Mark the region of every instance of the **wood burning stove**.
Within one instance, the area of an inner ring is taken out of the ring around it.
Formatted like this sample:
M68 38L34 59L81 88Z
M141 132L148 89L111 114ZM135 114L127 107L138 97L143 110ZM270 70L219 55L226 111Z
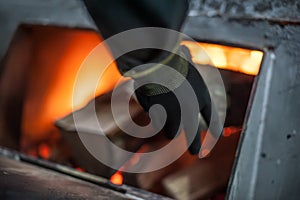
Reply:
M299 167L299 117L299 50L300 45L299 12L299 2L263 1L246 1L242 3L236 0L206 2L197 0L192 1L190 14L182 31L194 39L199 43L219 69L225 84L228 100L228 108L226 117L224 134L208 157L200 160L186 153L171 165L155 172L139 174L122 173L108 167L94 159L85 149L78 138L72 117L74 113L71 108L72 87L76 72L87 53L102 40L80 1L59 1L43 2L35 0L24 2L16 0L7 3L0 3L0 22L4 25L0 36L3 42L0 46L1 67L0 92L0 145L23 151L27 154L46 159L108 178L116 173L128 184L179 199L191 199L215 197L220 194L224 198L225 191L229 199L281 198L288 196L292 199L296 199L300 183L297 171ZM88 102L96 102L96 112L101 114L105 110L105 120L111 121L111 114L109 109L110 95L109 91L120 77L113 63L108 72L109 76L93 95L88 83L98 78L93 76L93 69L87 73L87 79L82 81L83 92L75 112L83 117L81 129L93 137L97 131L88 119L90 108ZM113 123L109 130L110 139L121 147L131 151L147 152L159 148L169 142L159 134L152 139L138 139L127 136ZM150 120L133 98L131 102L132 117L138 124L146 124ZM193 42L183 41L191 50L194 62L204 71L210 69L210 63L205 63ZM131 157L119 168L128 167L137 163L139 158ZM103 143L100 148L114 159L113 154ZM215 85L215 94L217 99L219 85ZM102 59L109 56L109 52L103 52ZM121 183L118 177L115 183ZM10 12L13 8L18 12Z

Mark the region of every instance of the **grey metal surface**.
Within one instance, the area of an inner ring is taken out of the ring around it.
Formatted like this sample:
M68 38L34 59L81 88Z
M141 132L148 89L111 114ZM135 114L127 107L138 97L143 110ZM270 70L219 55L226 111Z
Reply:
M4 55L12 38L13 35L17 28L21 23L47 25L54 25L68 27L72 27L89 28L96 29L92 21L89 17L81 0L53 0L49 1L33 0L16 0L10 1L4 0L0 0L0 24L1 28L0 35L0 60Z
M273 21L277 21L300 22L300 0L224 0L192 0L190 16L198 15L213 16L219 16L235 18L265 19Z
M110 184L106 179L86 173L79 172L71 168L46 161L29 157L7 149L0 148L0 199L102 199L131 199L135 200L148 199L170 199L168 198L125 185L117 186Z
M237 154L237 159L229 189L228 199L298 199L300 194L300 125L299 121L300 101L300 26L297 24L290 24L284 25L264 20L235 19L220 17L195 16L188 18L184 31L196 39L221 43L231 44L260 49L265 50L265 56L264 61L252 92L252 104L249 108L248 120L245 124L239 150Z
M126 195L104 188L70 177L31 165L22 163L2 156L0 156L0 175L1 179L0 186L0 198L3 199L76 199L129 199Z
M1 26L0 39L0 60L6 51L14 33L20 23L51 25L58 25L70 27L76 27L96 29L96 27L87 12L81 0L67 0L69 1L59 0L44 1L36 0L14 0L12 1L0 0L0 22ZM243 1L235 0L215 0L211 1L201 0L192 0L190 15L193 16L203 15L208 17L215 16L224 16L234 18L249 18L277 20L296 22L300 22L300 1L294 0L287 1L277 0L254 1L250 0Z

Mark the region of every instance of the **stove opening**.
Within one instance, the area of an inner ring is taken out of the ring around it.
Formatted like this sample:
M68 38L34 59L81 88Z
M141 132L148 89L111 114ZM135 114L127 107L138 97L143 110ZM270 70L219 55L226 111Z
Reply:
M85 29L23 24L19 26L1 63L0 86L0 145L15 149L26 154L70 166L79 171L84 171L108 178L115 184L128 184L154 192L175 198L183 199L224 198L240 134L246 114L247 108L251 110L251 91L255 89L253 84L258 75L263 56L263 51L203 42L182 41L190 49L193 61L203 70L209 70L212 65L219 68L225 86L227 98L227 108L226 113L218 113L226 115L224 133L213 150L209 152L206 158L199 160L197 156L192 156L187 152L172 164L164 168L153 172L137 174L121 172L122 168L135 166L139 161L139 157L135 156L129 158L119 170L114 170L100 163L88 152L82 144L76 132L72 115L75 112L82 116L80 127L92 140L101 141L101 136L95 136L96 127L89 121L91 102L95 103L96 116L104 115L104 120L113 121L109 108L112 89L121 76L113 62L97 86L95 94L93 90L95 86L90 83L98 80L97 71L101 68L104 61L111 57L108 48L100 54L78 80L82 89L80 94L73 99L73 87L75 83L76 76L81 64L92 49L102 42L101 37L94 31ZM129 151L146 153L157 149L170 142L160 134L146 140L128 136L118 128L113 122L107 130L109 139L119 146ZM130 102L130 111L132 119L139 124L144 125L149 122L148 116L133 98ZM99 148L107 153L107 157L117 158L104 143L99 142ZM179 136L178 145L185 145L184 137ZM214 95L218 96L218 85L214 85ZM72 110L72 104L75 105L76 111ZM162 157L152 161L159 162Z

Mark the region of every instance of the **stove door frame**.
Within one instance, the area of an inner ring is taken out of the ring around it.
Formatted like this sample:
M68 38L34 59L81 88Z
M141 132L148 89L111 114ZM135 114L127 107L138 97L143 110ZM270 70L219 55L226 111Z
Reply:
M287 196L291 199L295 199L299 196L300 176L297 172L300 167L300 153L296 151L300 144L300 133L299 112L300 86L300 53L295 50L300 49L300 25L296 23L289 23L283 24L266 20L234 18L215 16L211 17L198 15L189 17L184 28L184 32L197 40L202 41L238 46L263 50L265 54L260 70L253 87L244 124L243 130L236 156L236 160L232 171L227 198L230 199L281 199Z

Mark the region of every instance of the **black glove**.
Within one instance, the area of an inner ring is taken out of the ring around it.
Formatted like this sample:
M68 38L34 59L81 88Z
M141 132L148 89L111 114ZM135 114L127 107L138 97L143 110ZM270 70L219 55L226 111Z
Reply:
M179 86L172 91L161 85L151 84L151 86L147 85L142 86L136 89L135 93L138 100L146 112L149 112L150 107L156 104L159 104L164 107L167 115L166 121L163 127L167 138L171 139L175 137L180 127L184 129L187 141L192 141L188 149L191 154L198 154L201 146L200 135L201 130L199 114L201 113L207 125L209 125L211 116L211 99L207 88L200 74L190 63L176 55L174 55L172 60L178 63L184 61L187 69L186 78ZM189 98L189 96L185 96L186 92L183 86L187 80L196 94L200 113L197 112ZM181 123L181 115L182 113L179 102L173 92L175 91L184 96L183 108L190 115L183 118ZM155 112L150 114L152 120L158 124L161 120L161 115ZM190 62L191 57L189 51L185 46L181 46L180 50ZM195 128L193 130L192 126L198 127L196 136L192 138ZM135 79L135 83L143 82L143 78ZM151 76L156 76L155 72ZM159 94L155 91L159 91Z

